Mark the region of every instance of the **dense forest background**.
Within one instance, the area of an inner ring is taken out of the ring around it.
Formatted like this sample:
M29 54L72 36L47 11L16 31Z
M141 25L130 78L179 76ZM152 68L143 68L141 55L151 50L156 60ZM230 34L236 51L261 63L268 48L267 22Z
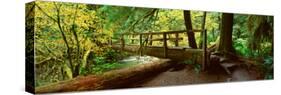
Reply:
M123 33L157 32L161 32L173 30L207 29L207 36L208 48L217 47L217 48L221 47L220 40L225 38L222 34L222 30L224 30L224 26L229 25L223 21L232 21L231 28L231 36L226 38L230 38L232 44L225 46L233 48L231 52L248 59L254 59L257 63L267 75L265 78L272 79L273 77L273 16L254 15L246 14L235 14L215 12L193 11L187 11L171 9L140 8L134 7L128 7L101 5L77 4L73 3L45 2L38 1L26 6L26 28L29 29L34 28L36 73L36 85L39 86L58 81L70 79L80 75L95 74L100 74L106 71L124 67L124 64L119 64L117 61L129 55L129 54L118 51L112 50L108 44L113 38L118 38ZM194 34L190 36L180 35L187 41L194 44L178 43L182 46L188 46L192 48L200 48L201 34ZM163 43L153 43L159 45Z

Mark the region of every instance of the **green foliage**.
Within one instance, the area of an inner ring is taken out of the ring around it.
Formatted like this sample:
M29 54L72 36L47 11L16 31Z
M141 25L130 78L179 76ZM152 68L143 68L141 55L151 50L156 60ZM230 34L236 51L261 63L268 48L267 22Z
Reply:
M108 49L110 50L106 50L108 51L103 55L107 57L105 58L109 61L111 61L115 62L119 60L120 58L119 57L123 55L120 55L124 53L118 52L116 50Z
M257 30L260 25L261 28L261 24L268 26L269 23L273 23L269 21L271 20L262 19L265 18L269 18L271 17L252 15L242 15L238 14L234 16L233 36L233 45L238 54L247 57L251 57L255 58L270 55L272 55L272 34L269 34L273 31L269 29L271 28L269 27L266 28L269 30L264 30L264 33L258 33L262 31L258 30ZM263 23L266 21L268 21L267 23Z
M85 64L88 64L90 69L88 69L85 67L81 67L79 73L80 75L97 74L102 74L104 72L120 68L129 66L128 64L124 64L117 62L121 59L124 58L125 53L122 53L111 49L107 49L104 53L103 55L98 56L94 54L90 54L87 56L95 56L93 57L87 57L91 59L86 59L88 60L92 60L94 61L89 61Z
M250 35L249 39L250 45L249 43L249 48L253 49L254 50L258 50L263 48L265 48L261 46L263 42L268 42L273 43L273 17L271 16L263 16L257 15L253 15L248 17L248 30Z
M103 31L103 23L100 23L104 20L98 16L97 12L89 9L86 4L80 4L60 2L35 1L34 14L30 14L35 18L28 18L32 16L27 16L28 19L33 19L36 21L33 23L27 23L26 27L33 26L35 35L35 47L36 52L35 62L44 64L36 67L36 80L41 81L38 85L43 84L42 82L55 82L59 80L65 80L70 78L75 77L79 74L87 74L90 72L84 67L79 67L88 61L82 60L87 50L88 51L93 51L97 55L103 55L104 51L110 47L103 46L108 40L112 35L112 33L108 33ZM28 6L28 8L30 9L31 6Z
M122 53L118 51L110 49L108 49L103 53L105 54L101 55L97 56L98 55L92 54L91 53L87 56L95 56L93 57L87 57L91 59L86 59L88 60L94 60L92 61L88 61L88 63L86 64L88 64L90 69L88 69L85 67L80 69L80 75L97 74L102 74L104 72L112 70L121 68L130 66L130 64L124 64L117 62L122 59L127 55L126 53Z
M92 73L96 74L100 74L106 71L107 71L119 68L121 64L119 63L103 63L105 64L93 65L92 69Z
M86 70L86 68L80 68L79 71L80 69L79 74L80 75L86 75L90 73L88 72L90 71Z
M97 57L93 60L95 60L95 64L100 65L100 64L104 64L106 62L105 57Z
M93 5L58 2L35 1L35 7L32 5L28 5L26 9L27 16L26 27L28 31L35 33L35 59L36 63L40 63L44 64L36 67L37 71L36 72L36 85L42 85L51 82L55 82L72 78L77 72L81 75L94 74L100 74L104 72L128 66L128 64L117 63L120 60L130 54L113 50L107 45L110 38L120 38L120 34L124 33L143 32L157 32L177 30L186 30L184 21L183 10L161 9L129 7L102 5ZM264 69L268 74L267 78L273 78L271 67L273 63L273 17L269 16L245 15L235 13L233 27L233 45L237 53L245 57L256 58L267 56L263 65ZM207 30L208 46L215 44L218 41L221 21L221 13L213 12L207 12L205 27ZM197 11L191 11L191 17L193 29L201 29L203 12ZM183 62L185 64L191 65L198 74L201 68L200 64L195 63L195 57ZM180 46L188 46L186 42L187 38L183 33L178 36L184 40L179 42ZM200 33L196 33L195 36L197 43L200 39ZM162 45L161 41L153 43L155 45ZM26 41L32 47L32 41ZM169 46L174 43L172 41L168 41ZM35 31L30 31L33 27ZM173 37L173 35L168 35L169 37ZM158 38L154 36L153 38Z
M239 39L234 40L234 45L233 45L238 54L249 57L250 55L251 57L251 53L250 50L247 46L247 40L241 38L237 38Z
M91 67L91 73L98 74L102 74L104 72L116 69L118 69L131 66L131 64L126 64L120 63L116 61L109 61L104 58L100 57L98 57L94 60L96 60L97 64L93 64Z
M201 65L197 63L193 62L195 61L190 60L187 60L183 61L183 64L190 65L194 68L193 69L197 74L200 73L201 69Z
M263 70L264 68L265 75L265 79L273 79L273 57L271 56L266 56L264 59Z

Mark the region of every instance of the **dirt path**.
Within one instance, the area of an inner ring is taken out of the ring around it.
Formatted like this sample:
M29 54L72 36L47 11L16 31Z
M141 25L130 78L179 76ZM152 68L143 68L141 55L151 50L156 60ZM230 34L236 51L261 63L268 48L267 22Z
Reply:
M175 71L173 69L175 68L172 68L164 72L163 72L156 76L143 82L133 85L135 87L146 87L163 86L179 85L192 84L207 83L222 82L226 82L228 77L229 77L228 75L224 73L218 74L214 74L206 72L197 73L194 69L189 66L187 66L179 70Z

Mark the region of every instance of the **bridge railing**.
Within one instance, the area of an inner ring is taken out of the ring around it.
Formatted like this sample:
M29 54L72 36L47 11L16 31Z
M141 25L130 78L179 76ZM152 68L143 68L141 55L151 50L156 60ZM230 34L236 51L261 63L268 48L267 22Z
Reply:
M164 48L164 52L168 50L165 50L169 47L168 45L168 41L170 41L174 43L174 47L180 47L179 45L179 41L181 41L185 39L182 37L180 37L180 34L197 33L203 33L207 31L205 30L188 30L190 31L184 30L181 30L177 31L173 31L159 32L155 32L137 33L127 33L121 34L120 38L118 38L112 39L116 41L115 44L120 44L122 48L126 46L124 45L138 45L142 47L146 45L147 46L153 46L153 42L158 41L162 42L162 47ZM203 35L202 39L204 40L202 41L206 40L206 36ZM205 43L203 41L203 47ZM158 36L155 38L153 37ZM185 47L187 46L186 44Z
M181 30L179 31L173 31L159 32L155 32L137 33L127 33L121 34L120 38L115 38L116 41L117 39L117 43L123 45L142 45L142 43L147 42L148 45L152 46L152 43L156 41L159 41L163 43L163 48L164 46L168 47L168 45L164 45L165 43L167 44L167 41L171 41L174 42L174 46L177 47L179 47L179 41L183 40L183 37L178 36L181 34L196 33L203 33L203 30L191 30L189 31L185 30ZM157 36L155 39L154 36ZM138 42L137 44L135 43Z
M163 46L160 47L163 47L164 57L167 58L168 54L168 41L173 41L175 47L179 47L179 41L184 39L182 38L184 37L180 37L180 34L185 34L187 35L189 33L202 33L202 48L199 48L203 50L203 70L207 61L207 35L206 30L180 30L178 31L173 31L159 32L155 32L137 33L127 33L121 34L121 37L114 40L117 40L121 46L121 49L124 49L125 45L128 45L133 44L137 42L137 45L139 45L141 50L141 56L142 54L142 50L145 45L147 46L148 45L152 46L154 41L159 41L163 43ZM174 35L174 37L168 37L168 35ZM130 41L130 44L126 44L126 41ZM154 38L152 37L156 35L158 35L157 38Z

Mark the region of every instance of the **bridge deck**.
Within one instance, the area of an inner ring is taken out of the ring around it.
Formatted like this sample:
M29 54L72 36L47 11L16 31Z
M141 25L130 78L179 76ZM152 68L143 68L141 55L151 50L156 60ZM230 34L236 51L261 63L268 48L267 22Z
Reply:
M166 58L168 58L172 60L181 61L191 59L194 59L190 61L195 61L199 63L201 63L203 50L201 49L194 49L183 47L168 47L167 51L167 55ZM151 46L143 47L142 51L141 50L140 52L140 46L138 45L125 45L122 50L122 45L121 45L116 44L112 45L112 48L117 50L121 50L129 52L137 53L141 54L141 53L145 55L155 56L156 57L165 58L164 49L163 47L159 46Z

